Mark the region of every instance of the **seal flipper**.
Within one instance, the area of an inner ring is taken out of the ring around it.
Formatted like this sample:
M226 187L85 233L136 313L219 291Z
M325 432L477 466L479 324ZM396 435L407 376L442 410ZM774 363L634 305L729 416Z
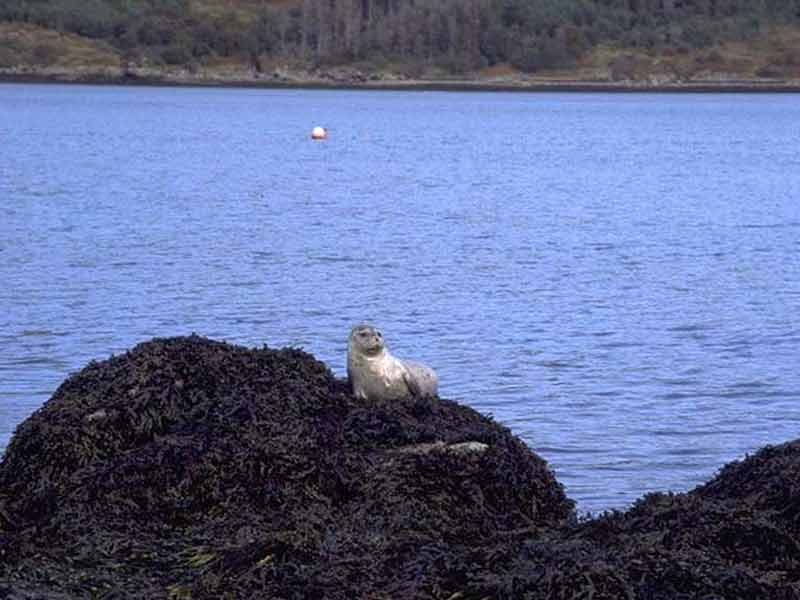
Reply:
M418 397L422 395L420 386L417 380L406 370L403 374L403 379L409 391L409 394L414 397Z

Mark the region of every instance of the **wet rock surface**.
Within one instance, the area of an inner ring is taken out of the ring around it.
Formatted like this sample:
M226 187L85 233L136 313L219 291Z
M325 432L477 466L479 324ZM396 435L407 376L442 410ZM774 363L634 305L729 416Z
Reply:
M356 400L324 365L300 350L247 349L194 336L152 340L123 355L92 364L64 382L45 406L20 425L0 465L0 598L439 598L448 600L494 598L565 599L781 599L800 598L800 441L768 448L743 461L727 465L714 480L686 494L649 494L628 511L577 522L571 502L544 462L502 426L468 408L443 399L413 399L376 405Z

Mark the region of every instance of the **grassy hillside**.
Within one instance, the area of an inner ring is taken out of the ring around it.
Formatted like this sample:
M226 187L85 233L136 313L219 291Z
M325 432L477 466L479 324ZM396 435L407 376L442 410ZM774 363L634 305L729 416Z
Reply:
M110 73L181 74L191 78L230 74L239 77L322 77L367 78L381 75L425 79L468 78L555 78L663 83L721 79L796 79L800 77L800 0L330 0L322 3L317 0L5 0L0 7L0 69L45 72L104 69Z

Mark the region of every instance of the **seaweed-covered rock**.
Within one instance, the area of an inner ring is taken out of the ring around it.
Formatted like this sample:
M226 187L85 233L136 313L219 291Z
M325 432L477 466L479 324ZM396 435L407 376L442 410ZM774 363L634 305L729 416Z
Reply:
M503 427L467 408L440 398L373 404L357 401L323 364L299 350L247 349L194 336L148 341L124 355L90 365L64 382L51 399L18 428L0 465L0 580L8 597L87 597L330 598L449 597L461 590L475 564L484 564L509 539L559 528L572 514L572 504L544 462Z
M738 508L756 511L775 525L790 530L793 535L800 535L800 440L774 446L768 446L742 461L736 461L726 465L714 479L694 491L696 495L705 499L725 500L734 502Z
M0 597L18 600L77 598L160 598L381 599L406 598L453 600L800 600L800 441L769 447L744 460L727 465L709 482L686 494L649 494L628 510L577 522L570 502L544 462L502 426L468 408L440 398L381 403L362 403L321 363L299 350L252 350L194 337L150 341L119 357L91 365L67 380L41 409L20 425L0 466Z
M714 479L690 492L681 494L662 493L648 494L626 511L605 514L538 540L529 540L505 563L504 568L493 573L486 592L497 595L500 581L507 582L498 597L539 599L570 598L665 600L800 600L800 538L797 525L797 477L800 466L800 441L776 447L767 447L751 458L725 466Z

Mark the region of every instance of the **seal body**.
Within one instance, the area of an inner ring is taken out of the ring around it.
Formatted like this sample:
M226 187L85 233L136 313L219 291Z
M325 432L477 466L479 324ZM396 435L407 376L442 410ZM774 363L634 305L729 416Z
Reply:
M351 330L348 346L347 373L354 395L358 398L368 400L393 400L409 396L435 396L438 392L438 377L432 369L417 362L401 360L391 355L386 347L381 331L371 325L358 325Z

